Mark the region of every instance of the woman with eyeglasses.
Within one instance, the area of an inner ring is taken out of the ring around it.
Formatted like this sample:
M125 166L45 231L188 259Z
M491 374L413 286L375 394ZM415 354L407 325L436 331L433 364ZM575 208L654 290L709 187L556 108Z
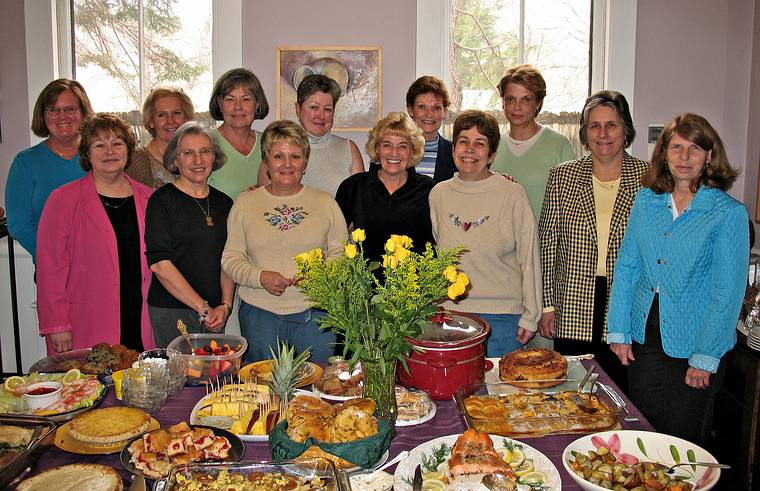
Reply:
M173 183L164 186L155 191L148 203L145 236L147 261L153 273L153 280L148 295L148 306L157 347L166 347L178 334L177 321L182 320L190 333L222 332L231 313L235 284L221 269L221 257L227 237L227 218L233 202L227 195L208 184L210 173L224 165L226 158L218 144L198 122L190 121L179 127L168 144L164 156L164 167L177 176Z
M725 355L736 343L736 325L747 283L749 254L748 219L745 206L727 194L739 172L730 166L721 138L707 120L693 113L678 116L666 125L655 146L651 169L643 180L644 188L637 194L615 267L608 317L608 343L623 365L629 366L630 398L658 431L704 445L710 434L714 405L726 368Z
M85 173L80 164L78 149L80 138L80 128L84 119L93 113L90 101L80 82L62 78L49 83L38 96L32 116L31 128L35 135L47 138L38 144L22 151L15 157L10 169L6 186L6 202L9 234L17 241L36 259L36 248L38 225L43 208L51 192L62 185L82 177Z

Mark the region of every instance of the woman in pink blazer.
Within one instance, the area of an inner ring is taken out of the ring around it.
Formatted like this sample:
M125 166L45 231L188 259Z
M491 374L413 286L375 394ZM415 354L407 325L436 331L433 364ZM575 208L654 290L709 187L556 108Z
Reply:
M145 257L144 231L146 205L152 190L125 175L124 170L129 165L135 145L135 139L131 128L119 118L110 114L98 113L86 120L82 127L79 149L80 162L87 175L55 190L50 196L42 212L38 233L37 258L38 313L40 334L46 337L48 354L90 347L98 343L121 344L139 351L155 347L146 302L151 276Z

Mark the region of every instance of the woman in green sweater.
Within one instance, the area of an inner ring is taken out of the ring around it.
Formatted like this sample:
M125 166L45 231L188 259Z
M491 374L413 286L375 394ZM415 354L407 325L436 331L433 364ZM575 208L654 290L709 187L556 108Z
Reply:
M519 183L524 187L530 201L536 220L540 215L549 169L555 164L577 158L567 137L546 126L540 125L536 120L546 95L546 83L540 72L530 64L520 64L510 68L501 80L498 87L503 104L504 113L509 123L509 130L502 138L492 166L493 170L511 175Z

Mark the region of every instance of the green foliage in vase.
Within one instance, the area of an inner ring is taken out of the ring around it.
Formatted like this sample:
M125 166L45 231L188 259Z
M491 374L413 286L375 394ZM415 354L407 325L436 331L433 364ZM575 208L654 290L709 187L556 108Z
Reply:
M386 241L383 262L370 262L364 258L362 243L365 237L363 230L357 229L352 234L353 243L346 244L343 256L327 260L319 249L299 254L295 259L300 279L299 288L308 296L315 306L327 312L321 321L321 327L333 330L344 338L344 356L351 352L353 360L398 360L406 367L405 355L409 355L412 348L407 339L419 336L428 320L438 309L437 304L447 296L453 299L465 291L469 281L465 273L457 272L454 266L463 248L442 249L427 244L424 253L411 252L412 240L405 236L393 235Z

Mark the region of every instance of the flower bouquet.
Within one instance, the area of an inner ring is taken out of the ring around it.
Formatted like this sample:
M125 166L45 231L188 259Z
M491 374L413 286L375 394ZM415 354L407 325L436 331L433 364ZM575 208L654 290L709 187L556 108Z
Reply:
M295 256L299 278L298 286L313 303L315 307L327 312L321 320L321 326L332 330L343 337L344 356L351 352L351 362L361 361L364 374L364 396L376 400L378 415L394 423L396 415L395 386L396 364L400 361L408 371L405 355L411 354L412 346L407 339L419 336L428 321L438 310L437 303L447 296L452 299L464 293L470 281L465 274L456 270L455 263L464 248L440 249L428 243L423 253L411 252L412 241L408 236L392 235L386 242L382 262L370 262L364 258L362 243L367 238L363 229L355 229L351 235L352 241L344 246L344 255L327 261L319 248Z

